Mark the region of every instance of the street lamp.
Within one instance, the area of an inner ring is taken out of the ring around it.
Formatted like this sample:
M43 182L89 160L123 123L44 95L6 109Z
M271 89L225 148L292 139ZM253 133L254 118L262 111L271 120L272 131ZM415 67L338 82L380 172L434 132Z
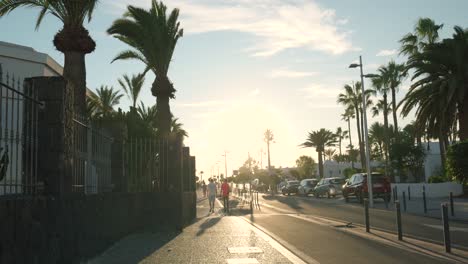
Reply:
M220 156L224 156L225 160L225 178L227 178L227 153L228 153L225 149L224 153L225 154Z
M367 177L367 181L369 198L369 206L373 208L373 191L371 175L370 162L370 148L368 134L366 102L365 90L364 85L364 77L369 78L377 76L372 74L364 75L363 72L362 56L359 56L359 64L354 63L349 65L349 68L355 68L359 67L360 69L361 84L362 94L363 116L364 128L364 132L366 148L366 159Z

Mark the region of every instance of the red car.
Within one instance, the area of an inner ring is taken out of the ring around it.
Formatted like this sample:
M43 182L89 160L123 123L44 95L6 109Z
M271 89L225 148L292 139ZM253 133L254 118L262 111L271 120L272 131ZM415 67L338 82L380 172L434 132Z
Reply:
M368 197L367 173L359 173L351 176L343 186L342 192L344 197L347 203L349 201L349 197L354 196L357 198L360 203L362 203L364 199ZM380 173L371 173L372 180L373 190L372 188L374 198L382 198L385 202L389 202L391 198L391 186L389 178Z

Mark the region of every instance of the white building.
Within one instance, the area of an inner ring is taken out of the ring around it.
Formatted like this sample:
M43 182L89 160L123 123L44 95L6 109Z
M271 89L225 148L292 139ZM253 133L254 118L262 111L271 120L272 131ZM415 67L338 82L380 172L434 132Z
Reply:
M0 156L8 156L7 168L4 178L0 182L0 194L11 194L23 192L23 186L28 183L24 182L23 177L28 169L32 170L34 157L28 155L24 160L23 151L26 143L23 139L23 135L29 135L32 130L28 130L23 126L25 101L25 97L20 94L24 93L23 82L25 78L41 76L60 76L63 72L62 66L49 56L47 54L38 52L32 48L0 41L0 82L5 85L0 85Z

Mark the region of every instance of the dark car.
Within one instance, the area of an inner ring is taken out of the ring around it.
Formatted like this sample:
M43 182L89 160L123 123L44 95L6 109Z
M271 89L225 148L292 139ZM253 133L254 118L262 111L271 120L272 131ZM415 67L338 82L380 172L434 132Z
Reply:
M282 194L285 195L290 195L292 193L297 194L298 192L298 188L300 184L299 181L288 181L284 187L282 189Z
M318 182L318 180L316 179L305 179L300 182L300 186L298 188L298 195L303 195L308 196L308 195L313 193L314 189Z
M353 175L343 186L342 193L347 203L350 197L355 196L361 204L364 199L368 197L367 173L359 173ZM380 173L371 173L372 180L373 190L372 188L374 198L382 198L385 202L389 202L391 198L391 186L389 178L384 175Z

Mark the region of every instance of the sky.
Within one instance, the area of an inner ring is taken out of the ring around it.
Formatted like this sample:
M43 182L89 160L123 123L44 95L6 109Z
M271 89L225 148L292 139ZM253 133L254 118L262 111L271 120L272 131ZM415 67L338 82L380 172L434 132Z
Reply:
M317 160L315 149L305 149L298 146L306 139L308 132L324 128L335 131L337 127L348 127L340 117L345 108L335 102L343 86L359 79L358 69L348 69L348 64L356 62L362 54L365 73L374 73L379 66L393 60L401 63L405 58L398 55L398 40L405 34L412 31L418 17L429 17L444 25L442 37L450 36L455 25L468 27L468 1L460 0L391 0L362 0L356 1L334 0L165 0L169 8L179 8L181 25L185 34L178 42L168 75L177 90L176 99L171 101L171 111L183 124L189 135L185 142L197 161L197 175L203 170L205 176L224 172L225 166L223 154L227 153L228 176L250 156L266 165L266 145L262 137L266 129L273 130L275 141L271 146L271 165L278 167L293 167L299 155L308 155ZM119 88L117 81L122 75L140 73L145 68L137 61L124 61L110 62L117 53L126 49L125 45L105 32L115 19L121 17L128 4L149 8L150 0L101 0L90 23L85 25L97 44L96 51L86 56L88 87L94 90L103 84ZM62 26L59 20L48 15L36 32L35 26L38 10L21 8L0 19L0 40L32 47L38 51L46 53L63 65L63 55L54 48L52 42L53 36ZM148 73L140 100L146 105L153 105L156 101L149 91L155 75ZM408 79L400 88L398 99L403 97L410 84ZM119 107L128 110L129 100L124 97ZM408 124L413 118L400 119L400 125ZM351 129L352 137L357 139L355 125ZM369 117L369 123L381 120Z

